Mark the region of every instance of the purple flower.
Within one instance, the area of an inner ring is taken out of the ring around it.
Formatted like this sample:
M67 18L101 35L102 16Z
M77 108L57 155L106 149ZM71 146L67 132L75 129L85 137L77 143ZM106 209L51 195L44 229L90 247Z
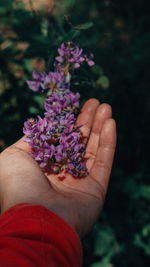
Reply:
M37 123L37 120L33 119L35 118L31 118L27 120L24 124L24 126L23 131L26 136L25 139L26 142L31 142L32 138L36 135L37 131L36 127Z
M90 57L86 59L87 62L89 66L92 66L96 63L93 61L94 55L91 53Z
M60 118L60 125L61 129L63 126L64 131L62 131L66 134L70 133L70 131L71 133L74 126L75 120L74 114L70 112L69 112L67 113L62 114L62 116Z
M46 99L44 106L46 111L45 114L45 116L49 117L54 116L57 114L60 114L63 108L64 102L63 104L64 100L65 99L61 98L58 94L54 94L52 95Z
M67 153L65 149L62 145L58 145L60 146L57 146L57 152L55 158L56 158L56 162L59 162L63 160L67 157Z
M46 89L50 89L52 93L53 92L56 92L64 81L64 76L63 72L49 72L46 76L44 81L42 85L41 86L44 90Z
M74 67L74 68L78 68L80 67L80 63L82 63L85 59L85 58L82 52L83 52L83 50L78 48L73 42L69 42L67 43L63 43L59 49L58 47L58 50L59 56L57 57L56 58L57 61L62 64L63 63L65 62L66 63L65 61L67 61L67 63L72 63Z
M78 93L75 94L70 91L71 92L67 92L66 95L66 106L71 106L73 109L73 107L78 108L79 106L79 102L80 94Z
M71 174L76 177L82 177L86 176L88 171L86 167L86 163L84 158L85 152L81 137L80 126L75 126L75 117L74 112L79 106L79 102L80 94L71 92L70 87L71 76L69 70L72 65L74 69L79 68L82 62L86 61L89 66L94 66L93 55L92 53L89 58L83 54L83 50L78 48L73 42L63 43L58 50L59 56L55 58L54 67L54 72L50 71L47 75L45 72L41 72L33 71L33 81L26 81L31 89L36 92L40 91L42 92L47 91L47 96L44 105L45 109L44 118L37 116L37 119L31 118L24 123L23 131L25 135L25 140L32 148L31 156L38 162L40 167L43 168L48 167L50 171L57 174L64 170L68 171Z
M69 111L73 111L74 109L79 107L79 100L80 94L78 93L75 94L68 90L65 94L60 94L56 93L46 98L44 106L46 111L45 114L45 116L49 117L54 116L61 113L63 110L67 110L69 113Z
M85 59L83 53L82 55L83 50L78 48L77 46L73 54L72 53L72 57L70 57L69 62L73 63L74 68L79 68L80 67L80 63L82 63Z
M39 116L38 116L37 129L39 132L44 132L44 130L47 126L47 122L46 118L43 119Z
M89 66L93 66L95 64L93 60L94 56L92 53L88 58L87 56L83 54L83 49L79 49L73 42L69 42L67 43L63 43L59 49L58 47L58 50L59 56L55 59L59 62L58 67L58 68L62 68L66 65L70 63L72 64L75 69L80 67L80 64L85 61L87 62ZM56 69L57 68L57 64L55 64Z
M33 77L34 81L31 81L27 80L27 85L28 83L29 88L35 92L38 92L40 88L46 77L46 73L44 72L40 72L38 73L35 69L33 72Z

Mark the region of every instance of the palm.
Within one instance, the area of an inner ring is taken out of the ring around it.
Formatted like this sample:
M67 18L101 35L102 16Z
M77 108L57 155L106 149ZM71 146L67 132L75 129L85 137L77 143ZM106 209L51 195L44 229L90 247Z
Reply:
M85 104L81 113L78 117L77 122L78 125L82 124L83 126L81 129L85 137L87 137L86 156L87 159L88 175L86 178L79 179L75 179L69 174L64 174L62 173L58 175L47 175L48 179L54 187L60 191L65 192L72 191L70 192L76 191L85 193L97 198L100 199L104 196L106 192L107 186L113 160L115 145L116 141L114 121L110 120L112 115L110 106L105 104L100 106L98 102L92 99ZM61 180L61 177L65 177L66 178ZM105 124L107 120L107 125ZM107 161L105 160L107 156Z
M65 179L60 179L63 175L62 173L58 175L46 175L46 177L35 161L29 156L30 148L22 139L7 150L12 152L12 148L19 153L16 153L12 168L10 166L9 171L6 169L7 177L12 177L12 169L16 170L14 183L19 186L22 192L18 197L16 204L20 201L23 202L34 202L45 206L53 210L62 217L79 232L87 231L96 220L103 203L107 188L114 154L116 139L115 124L111 117L111 107L105 104L99 106L99 102L94 99L90 99L84 106L80 115L79 115L76 123L83 126L81 129L85 137L87 137L86 152L88 172L89 173L87 177L80 179L75 179L69 174L65 174ZM24 174L25 181L17 178L20 166L21 167L20 171ZM5 183L9 184L9 195L12 195L10 188L13 188L11 179ZM84 216L86 223L81 226L82 216ZM11 201L6 200L8 207L11 206ZM11 153L9 153L8 161L12 162L11 158ZM28 174L29 179L27 179L26 169ZM18 195L17 189L14 196ZM12 153L12 156L14 160L14 153ZM5 155L3 159L7 158Z

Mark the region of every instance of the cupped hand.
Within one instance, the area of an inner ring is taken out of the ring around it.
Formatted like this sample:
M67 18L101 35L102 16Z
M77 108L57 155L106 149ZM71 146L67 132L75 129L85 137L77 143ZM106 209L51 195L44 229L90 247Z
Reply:
M53 211L61 217L72 226L77 233L81 236L85 235L91 228L96 221L102 208L107 190L108 185L113 161L116 143L116 127L115 122L112 118L112 114L111 107L107 104L99 104L99 101L95 99L89 99L84 105L77 119L76 124L78 125L82 125L81 130L86 139L86 153L88 173L87 177L79 179L74 179L70 174L48 175L44 174L35 160L29 154L31 150L30 146L21 139L17 142L2 152L0 156L0 203L2 212L6 211L8 208L20 203L29 203L40 204ZM65 175L65 179L61 179L59 178Z

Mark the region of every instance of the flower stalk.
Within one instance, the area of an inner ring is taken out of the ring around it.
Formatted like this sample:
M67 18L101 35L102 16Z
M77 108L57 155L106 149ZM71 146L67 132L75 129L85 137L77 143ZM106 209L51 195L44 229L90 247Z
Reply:
M42 119L39 115L36 119L32 118L28 119L24 124L23 131L25 135L25 140L32 148L31 156L38 162L43 171L50 173L58 174L63 171L68 172L74 177L77 178L85 177L88 171L86 166L85 151L84 138L80 130L81 126L75 126L75 117L74 113L79 107L79 103L80 93L73 93L70 89L71 78L70 69L78 69L83 62L87 62L89 66L94 66L93 55L92 53L89 58L83 54L83 50L78 48L72 41L67 43L63 43L58 50L59 55L55 58L54 67L54 72L48 72L50 73L33 71L33 81L27 81L29 88L35 92L47 93L44 105L45 112Z

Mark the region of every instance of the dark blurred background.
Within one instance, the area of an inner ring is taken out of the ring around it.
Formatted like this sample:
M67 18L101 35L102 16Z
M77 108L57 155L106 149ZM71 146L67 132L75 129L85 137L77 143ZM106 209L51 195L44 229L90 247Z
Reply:
M26 80L31 78L33 69L48 71L57 52L57 47L63 42L72 40L87 53L94 52L96 65L92 68L84 67L73 76L73 90L79 90L81 94L81 107L88 98L93 97L100 99L101 103L106 102L112 106L113 116L117 121L118 139L115 160L111 177L111 181L103 211L99 220L89 235L83 240L84 254L84 267L141 267L150 266L150 170L149 166L150 138L150 36L150 10L148 6L148 1L122 0L88 0L84 1L74 0L55 1L49 0L0 0L0 151L22 136L23 123L27 118L42 114L43 96L31 92L27 87Z

